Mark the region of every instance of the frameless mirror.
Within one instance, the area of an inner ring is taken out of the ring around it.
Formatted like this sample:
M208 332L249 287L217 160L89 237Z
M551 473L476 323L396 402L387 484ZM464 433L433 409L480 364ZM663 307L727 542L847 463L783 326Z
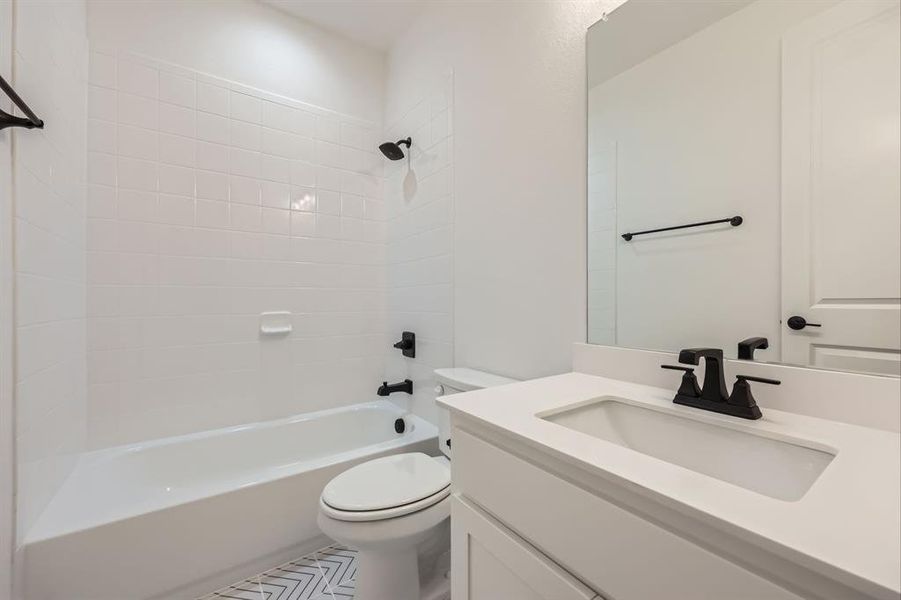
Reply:
M742 358L892 375L901 375L901 25L898 0L671 0L629 0L588 31L588 342L670 352L689 347L716 347L736 359L743 339Z

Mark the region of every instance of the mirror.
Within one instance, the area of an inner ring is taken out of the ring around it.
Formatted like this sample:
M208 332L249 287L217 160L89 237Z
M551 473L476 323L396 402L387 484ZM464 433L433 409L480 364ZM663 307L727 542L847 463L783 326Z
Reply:
M723 348L727 357L738 358L741 340L767 338L746 343L741 355L756 360L891 375L901 375L901 34L898 0L717 0L628 0L588 31L588 343L670 351L691 347Z

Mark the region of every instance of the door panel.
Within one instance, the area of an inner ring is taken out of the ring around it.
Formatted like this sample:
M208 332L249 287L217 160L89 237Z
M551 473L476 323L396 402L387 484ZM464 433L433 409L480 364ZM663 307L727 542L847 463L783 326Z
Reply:
M783 361L839 369L901 374L901 172L901 13L898 0L850 0L818 15L786 34L783 40L783 224ZM821 326L794 331L784 324L795 314Z

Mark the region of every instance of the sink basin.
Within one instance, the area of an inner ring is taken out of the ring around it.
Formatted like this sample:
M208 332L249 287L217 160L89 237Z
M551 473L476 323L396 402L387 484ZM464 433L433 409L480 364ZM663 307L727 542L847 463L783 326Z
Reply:
M779 500L796 501L802 498L835 456L835 451L815 448L818 444L796 440L778 439L736 428L684 417L665 410L636 405L625 399L607 396L535 416L562 426Z

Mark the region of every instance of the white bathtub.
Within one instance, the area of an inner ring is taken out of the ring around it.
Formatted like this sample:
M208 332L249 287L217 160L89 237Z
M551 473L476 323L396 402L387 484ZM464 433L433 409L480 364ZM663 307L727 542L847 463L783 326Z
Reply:
M25 538L25 597L31 600L141 600L149 598L189 598L294 557L325 542L316 524L319 494L327 481L350 466L379 455L415 451L437 454L437 428L413 415L405 416L406 432L397 435L393 424L403 413L388 401L379 401L291 417L285 419L187 435L86 453L79 460L76 469Z

